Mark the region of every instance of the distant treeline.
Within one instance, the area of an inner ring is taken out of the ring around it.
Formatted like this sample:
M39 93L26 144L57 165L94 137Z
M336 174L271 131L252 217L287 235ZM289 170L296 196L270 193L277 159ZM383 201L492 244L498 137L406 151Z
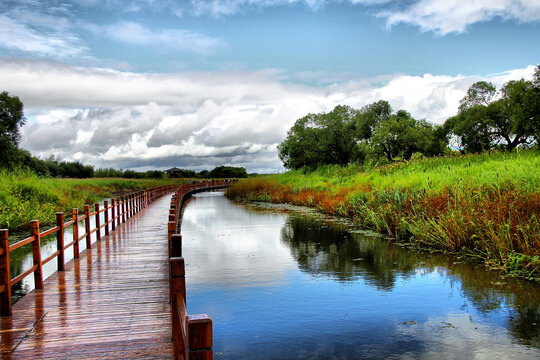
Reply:
M92 166L83 164L79 162L62 161L56 157L52 156L44 160L33 156L27 151L22 149L18 149L14 152L17 156L10 162L0 164L0 169L4 168L11 169L20 168L32 170L37 176L60 178L116 178L139 179L153 179L176 178L180 177L185 178L197 178L201 179L212 178L243 178L248 177L245 167L237 167L219 166L210 171L204 170L197 172L183 168L179 173L169 174L165 171L155 170L140 172L128 169L100 168L96 169Z
M166 171L153 170L142 172L138 172L131 170L119 170L111 168L101 168L94 171L94 177L98 177L102 178L109 177L115 177L139 179L148 178L160 179L165 177L176 178L180 177L185 178L196 178L200 179L221 178L246 178L248 175L245 168L239 167L219 166L210 171L204 170L197 172L187 169L182 169L178 172L169 175Z
M198 173L192 170L182 170L176 173L170 174L164 171L154 170L139 172L128 169L100 168L96 170L93 166L85 165L78 161L73 162L63 161L57 157L51 156L46 159L40 159L32 155L29 151L19 148L20 137L20 128L26 121L23 110L23 104L17 96L11 96L5 91L0 93L0 170L28 169L39 176L59 178L88 178L97 177L141 179L159 179L171 177L198 178L243 178L248 176L245 168L237 167L219 166L210 171L204 170Z

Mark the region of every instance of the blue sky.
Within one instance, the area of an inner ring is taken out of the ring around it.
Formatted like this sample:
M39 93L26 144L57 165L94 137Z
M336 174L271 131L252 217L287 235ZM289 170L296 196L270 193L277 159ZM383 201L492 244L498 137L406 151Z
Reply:
M139 170L177 166L199 170L220 165L245 166L250 171L272 172L282 169L275 149L295 120L310 112L328 111L338 104L347 104L358 108L380 99L388 100L396 110L404 107L415 116L437 123L456 113L459 100L472 83L479 80L489 80L500 86L509 80L530 76L540 57L540 0L405 0L267 0L155 1L83 0L69 1L3 0L0 12L0 87L23 100L28 121L23 130L22 147L42 157L54 154L68 160L78 160L100 167L132 168Z

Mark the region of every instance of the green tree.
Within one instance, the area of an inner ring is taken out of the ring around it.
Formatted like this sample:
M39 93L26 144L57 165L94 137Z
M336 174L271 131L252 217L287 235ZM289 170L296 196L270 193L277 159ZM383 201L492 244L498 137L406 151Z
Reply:
M247 178L248 176L246 169L242 167L218 166L208 173L208 178Z
M530 144L538 140L539 135L540 113L540 87L534 85L533 81L527 81L523 79L516 81L511 81L505 84L501 90L502 96L500 100L491 103L488 107L493 126L493 133L496 139L500 139L505 142L506 149L510 150L522 144Z
M473 84L468 90L466 95L460 102L459 110L464 111L470 108L477 106L486 106L490 104L492 100L496 97L497 93L497 89L491 82L480 81Z
M516 146L533 144L538 141L540 130L540 65L536 67L533 81L523 79L507 82L498 92L493 84L482 81L472 85L460 103L458 114L445 122L445 128L456 136L462 150L469 152L481 152L499 146L512 151Z
M367 140L371 139L373 133L377 125L384 121L389 119L392 114L392 109L390 105L386 100L380 100L365 106L361 109L357 120L356 129L356 138L363 140Z
M20 128L26 121L23 111L23 104L17 96L10 96L6 91L0 93L0 167L6 167L10 168L17 165L24 157L19 151L18 147L20 139Z
M298 120L289 131L285 140L278 147L279 155L286 168L297 169L304 167L315 168L324 164L334 164L345 165L354 160L359 156L355 133L360 112L348 106L337 105L330 113L314 114L309 114Z
M399 110L397 113L382 121L375 128L370 142L375 152L380 155L385 156L389 162L393 162L398 157L408 161L416 151L429 156L441 154L447 147L448 142L444 133L439 127L435 127L431 124L424 120L416 120L406 110Z

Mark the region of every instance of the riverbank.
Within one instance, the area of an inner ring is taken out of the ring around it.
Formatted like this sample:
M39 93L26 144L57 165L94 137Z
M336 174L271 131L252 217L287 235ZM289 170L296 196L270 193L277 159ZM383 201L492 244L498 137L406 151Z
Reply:
M12 231L26 230L30 221L37 218L43 226L55 224L55 213L60 211L71 214L71 209L76 208L82 209L85 204L92 204L104 199L139 190L151 188L178 182L178 180L133 179L109 178L72 179L46 178L41 178L30 172L24 171L13 172L4 171L0 172L0 228L6 228Z
M535 150L473 155L457 155L446 157L422 159L388 165L366 171L358 167L324 166L311 173L292 171L282 174L242 180L228 189L227 196L236 200L262 201L314 207L322 212L351 218L359 228L371 230L387 234L399 242L405 242L420 248L457 253L461 257L483 261L489 268L501 270L511 276L518 276L540 282L540 174L540 152Z

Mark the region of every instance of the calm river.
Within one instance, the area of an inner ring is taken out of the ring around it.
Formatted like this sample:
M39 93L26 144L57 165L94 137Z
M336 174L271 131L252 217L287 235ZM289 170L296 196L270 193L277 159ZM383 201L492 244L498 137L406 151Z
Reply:
M447 256L424 254L401 248L382 238L355 233L348 225L310 215L249 207L236 204L226 199L221 192L196 194L187 204L182 224L189 313L207 313L214 319L214 359L540 359L540 287L530 282L500 278L496 272L489 272Z

